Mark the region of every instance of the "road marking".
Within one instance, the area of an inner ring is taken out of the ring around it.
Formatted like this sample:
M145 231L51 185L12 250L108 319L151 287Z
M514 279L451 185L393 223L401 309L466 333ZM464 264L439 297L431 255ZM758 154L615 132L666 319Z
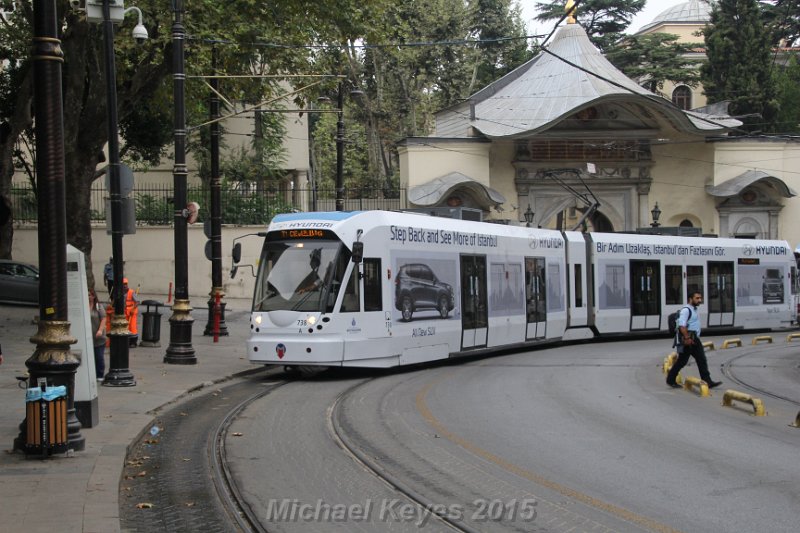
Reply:
M418 411L428 424L434 428L439 436L447 439L466 450L510 472L546 488L605 512L651 530L663 533L680 533L680 531L651 519L628 510L603 501L576 490L572 489L510 462L480 447L448 430L432 413L428 407L426 401L427 394L433 387L445 378L441 377L430 382L422 388L416 396L415 402Z

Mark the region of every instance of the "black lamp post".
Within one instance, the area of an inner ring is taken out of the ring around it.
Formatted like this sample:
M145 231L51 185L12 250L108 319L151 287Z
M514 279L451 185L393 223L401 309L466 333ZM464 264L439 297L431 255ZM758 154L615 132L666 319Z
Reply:
M109 369L103 381L103 386L133 386L137 383L129 369L129 339L128 322L125 316L126 301L127 295L122 291L124 273L123 248L122 205L120 171L117 100L114 43L114 30L110 10L110 0L104 0L102 5L104 38L104 55L106 79L107 119L108 138L110 200L111 216L112 254L114 281L113 302L114 314L111 320Z
M170 342L163 362L170 364L196 364L197 360L191 339L193 319L191 315L191 307L188 294L188 247L186 211L187 195L186 137L184 88L185 84L184 51L185 29L183 25L184 5L182 0L172 0L174 19L172 30L173 58L174 138L175 149L173 174L174 182L174 244L175 266L175 298L170 319Z
M659 219L662 212L661 211L658 206L658 203L656 202L654 207L651 211L651 213L653 221L650 225L655 228L660 226Z
M80 433L81 424L75 415L74 404L75 373L81 362L69 349L77 340L71 336L68 309L66 261L66 239L65 168L62 88L62 72L63 54L60 44L55 0L33 0L34 24L32 54L34 82L36 167L38 179L38 248L40 269L39 290L39 311L38 332L30 339L37 347L25 364L29 371L29 387L37 386L39 378L45 378L49 386L65 386L68 392L67 449L78 451L85 449L85 439ZM22 423L21 432L14 442L14 449L24 449L27 439L26 423Z
M530 204L528 204L528 206L526 210L523 215L526 222L526 227L531 227L535 214L532 210Z
M343 116L343 85L340 81L338 88L337 103L337 117L336 150L337 159L336 160L336 196L335 205L336 211L344 211L344 192L343 169L343 161L344 139L345 134Z
M211 122L210 129L210 167L211 172L210 187L210 240L212 271L212 286L208 303L208 319L203 335L210 336L216 335L225 336L229 334L225 320L225 304L222 300L224 293L222 283L222 254L221 231L221 182L219 162L220 148L220 132L219 119L220 115L219 80L216 76L216 71L218 60L218 50L215 45L212 49L212 72L213 76L210 81L211 89L209 105ZM218 327L215 318L215 310L217 299L219 298L219 318ZM261 119L257 113L257 120Z

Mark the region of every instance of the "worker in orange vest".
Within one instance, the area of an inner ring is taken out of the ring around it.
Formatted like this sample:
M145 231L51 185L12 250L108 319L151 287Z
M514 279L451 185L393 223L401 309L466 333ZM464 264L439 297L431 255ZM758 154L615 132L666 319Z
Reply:
M130 335L129 341L131 347L137 346L138 340L138 298L134 290L128 287L128 279L123 277L123 292L125 295L125 316L128 322L128 328Z
M125 295L125 317L128 322L129 338L129 346L136 347L138 342L138 297L134 290L128 288L128 279L123 277L123 291ZM113 293L111 300L108 304L106 309L107 317L106 325L108 336L106 347L110 346L110 340L111 324L114 313L114 306L113 302L114 296Z

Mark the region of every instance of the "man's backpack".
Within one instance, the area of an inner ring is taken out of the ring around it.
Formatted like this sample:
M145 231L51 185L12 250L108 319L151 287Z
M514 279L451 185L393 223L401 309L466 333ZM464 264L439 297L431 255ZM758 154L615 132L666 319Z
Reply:
M670 314L667 318L668 325L668 329L671 335L675 336L677 332L677 322L680 311L684 308L676 312ZM688 306L683 307L689 310L689 319L692 315L692 309Z

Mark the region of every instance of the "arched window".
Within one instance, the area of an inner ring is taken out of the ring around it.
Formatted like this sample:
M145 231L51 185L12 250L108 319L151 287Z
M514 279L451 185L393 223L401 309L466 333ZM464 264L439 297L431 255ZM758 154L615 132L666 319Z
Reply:
M690 220L686 219L685 219L681 221L679 225L681 227L687 227L689 228L694 227L692 222Z
M672 102L678 107L683 110L687 110L691 109L691 103L692 96L690 88L686 86L680 86L675 88L672 94Z

